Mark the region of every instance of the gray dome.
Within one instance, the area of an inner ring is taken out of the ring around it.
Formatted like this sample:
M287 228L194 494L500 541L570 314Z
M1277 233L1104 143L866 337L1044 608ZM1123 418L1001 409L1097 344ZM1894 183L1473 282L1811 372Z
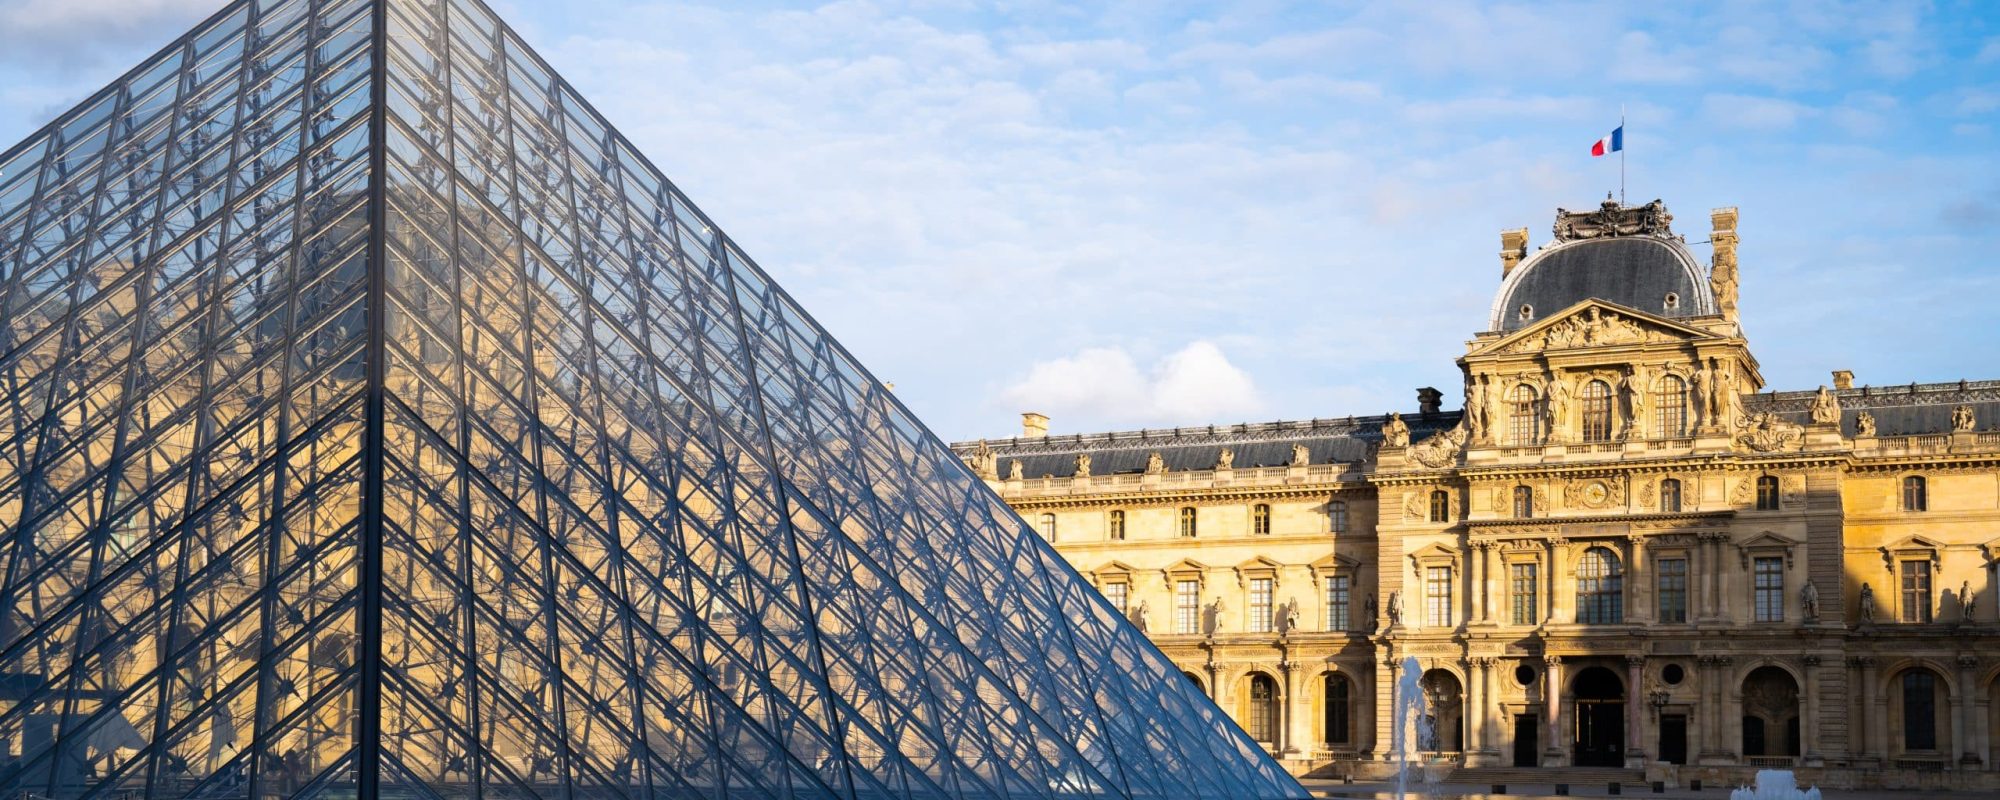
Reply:
M1512 272L1503 283L1494 304L1489 331L1515 331L1529 326L1581 301L1594 298L1667 318L1702 316L1716 313L1714 298L1703 270L1681 240L1670 235L1633 235L1561 241L1537 252Z

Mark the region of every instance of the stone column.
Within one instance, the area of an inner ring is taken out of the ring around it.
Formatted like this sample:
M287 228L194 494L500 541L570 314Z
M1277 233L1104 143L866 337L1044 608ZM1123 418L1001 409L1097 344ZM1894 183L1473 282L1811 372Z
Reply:
M1701 718L1701 761L1706 762L1722 752L1723 748L1719 722L1722 713L1720 697L1720 679L1715 656L1704 655L1697 658L1699 672L1698 701L1698 712Z
M1465 689L1466 693L1465 700L1461 705L1462 728L1466 739L1459 744L1468 764L1473 760L1473 755L1484 750L1483 711L1486 699L1482 668L1478 663L1483 659L1471 657L1463 661L1466 672Z
M1954 717L1953 732L1954 738L1953 745L1962 752L1960 763L1975 768L1983 761L1972 736L1975 729L1974 716L1976 712L1976 693L1973 688L1974 671L1978 662L1976 656L1964 654L1957 657L1958 675L1958 710Z
M1484 562L1486 609L1484 620L1489 623L1494 621L1493 607L1496 601L1495 585L1500 581L1495 577L1497 542L1486 542L1480 556Z
M1646 541L1644 536L1628 536L1628 559L1625 574L1629 577L1625 609L1626 621L1643 623L1651 620L1651 608L1645 600L1649 597L1652 571L1646 563ZM1638 692L1639 686L1635 683L1627 692Z
M1819 680L1817 669L1821 662L1820 655L1808 653L1801 658L1803 681L1800 714L1802 763L1807 766L1821 766L1819 723L1821 716L1819 706Z
M1863 758L1880 759L1885 756L1886 717L1877 706L1876 659L1871 656L1859 656L1850 660L1861 670L1862 696L1862 713L1850 728L1864 731Z
M1484 620L1484 599L1483 595L1484 559L1478 554L1484 547L1484 543L1473 543L1471 557L1467 559L1466 579L1466 614L1464 618L1468 627Z
M1722 617L1721 593L1723 589L1723 563L1719 538L1715 533L1703 534L1701 539L1705 562L1704 579L1704 595L1702 619L1712 620Z
M1548 622L1555 624L1565 623L1574 621L1573 612L1565 598L1569 583L1565 578L1568 548L1568 543L1562 539L1550 539L1548 545L1548 562L1547 566L1549 590L1548 607Z
M1732 656L1722 655L1716 657L1716 671L1718 679L1718 693L1717 700L1720 707L1718 722L1721 732L1721 739L1724 743L1723 754L1735 763L1740 763L1743 749L1742 736L1740 686L1736 681L1732 669L1734 660Z
M1561 656L1545 656L1544 691L1544 709L1547 722L1546 729L1548 743L1544 751L1543 766L1568 766L1568 742L1562 734L1563 728L1561 721L1563 674Z
M1296 663L1288 659L1278 664L1284 676L1283 684L1285 696L1279 706L1283 715L1282 723L1279 729L1282 737L1278 751L1284 754L1303 754L1306 749L1301 743L1309 743L1311 738L1309 732L1301 729L1303 724L1307 722L1307 715L1300 712L1300 705L1309 696L1300 684L1304 670Z
M1641 768L1645 765L1646 755L1644 741L1644 711L1646 700L1643 688L1643 669L1646 659L1645 655L1631 654L1625 657L1627 668L1626 711L1627 721L1625 761L1628 768Z
M1373 748L1378 757L1391 762L1396 758L1395 747L1398 742L1395 732L1397 678L1396 673L1398 659L1391 654L1376 662L1374 682L1372 717L1375 723L1374 728Z
M1708 618L1709 580L1713 571L1709 564L1706 535L1697 535L1691 555L1692 567L1695 573L1691 576L1690 587L1692 596L1689 607L1690 620L1696 622L1704 621Z
M1492 657L1481 657L1477 659L1478 679L1482 701L1477 713L1477 717L1480 733L1481 753L1498 754L1498 729L1493 711L1497 704L1494 701L1492 673L1498 661Z

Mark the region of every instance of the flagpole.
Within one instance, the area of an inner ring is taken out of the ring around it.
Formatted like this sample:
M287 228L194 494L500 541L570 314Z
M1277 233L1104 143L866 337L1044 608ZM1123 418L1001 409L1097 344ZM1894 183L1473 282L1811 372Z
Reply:
M1626 184L1626 148L1621 145L1619 150L1621 165L1619 205L1624 206L1626 202L1625 192ZM1625 125L1625 107L1621 103L1621 115L1619 129L1622 140L1622 130Z

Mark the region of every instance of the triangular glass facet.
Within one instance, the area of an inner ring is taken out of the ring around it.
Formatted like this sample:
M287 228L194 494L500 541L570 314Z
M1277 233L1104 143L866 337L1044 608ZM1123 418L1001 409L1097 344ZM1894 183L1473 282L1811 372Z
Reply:
M1291 798L1304 793L478 0L241 0L0 158L0 524L0 795L238 798L342 796L463 797Z

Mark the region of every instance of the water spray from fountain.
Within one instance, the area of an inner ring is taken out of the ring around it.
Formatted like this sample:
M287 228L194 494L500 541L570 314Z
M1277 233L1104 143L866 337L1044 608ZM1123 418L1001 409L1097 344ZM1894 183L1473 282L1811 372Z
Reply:
M1733 790L1729 800L1821 800L1821 791L1816 787L1801 790L1797 788L1795 775L1790 770L1761 770L1756 774L1754 787L1740 787Z
M1416 657L1408 657L1401 664L1392 719L1392 749L1398 766L1394 782L1394 797L1400 800L1407 797L1413 776L1418 783L1429 783L1433 780L1422 764L1422 749L1434 739L1434 721L1429 712L1428 697L1421 684L1422 670Z

